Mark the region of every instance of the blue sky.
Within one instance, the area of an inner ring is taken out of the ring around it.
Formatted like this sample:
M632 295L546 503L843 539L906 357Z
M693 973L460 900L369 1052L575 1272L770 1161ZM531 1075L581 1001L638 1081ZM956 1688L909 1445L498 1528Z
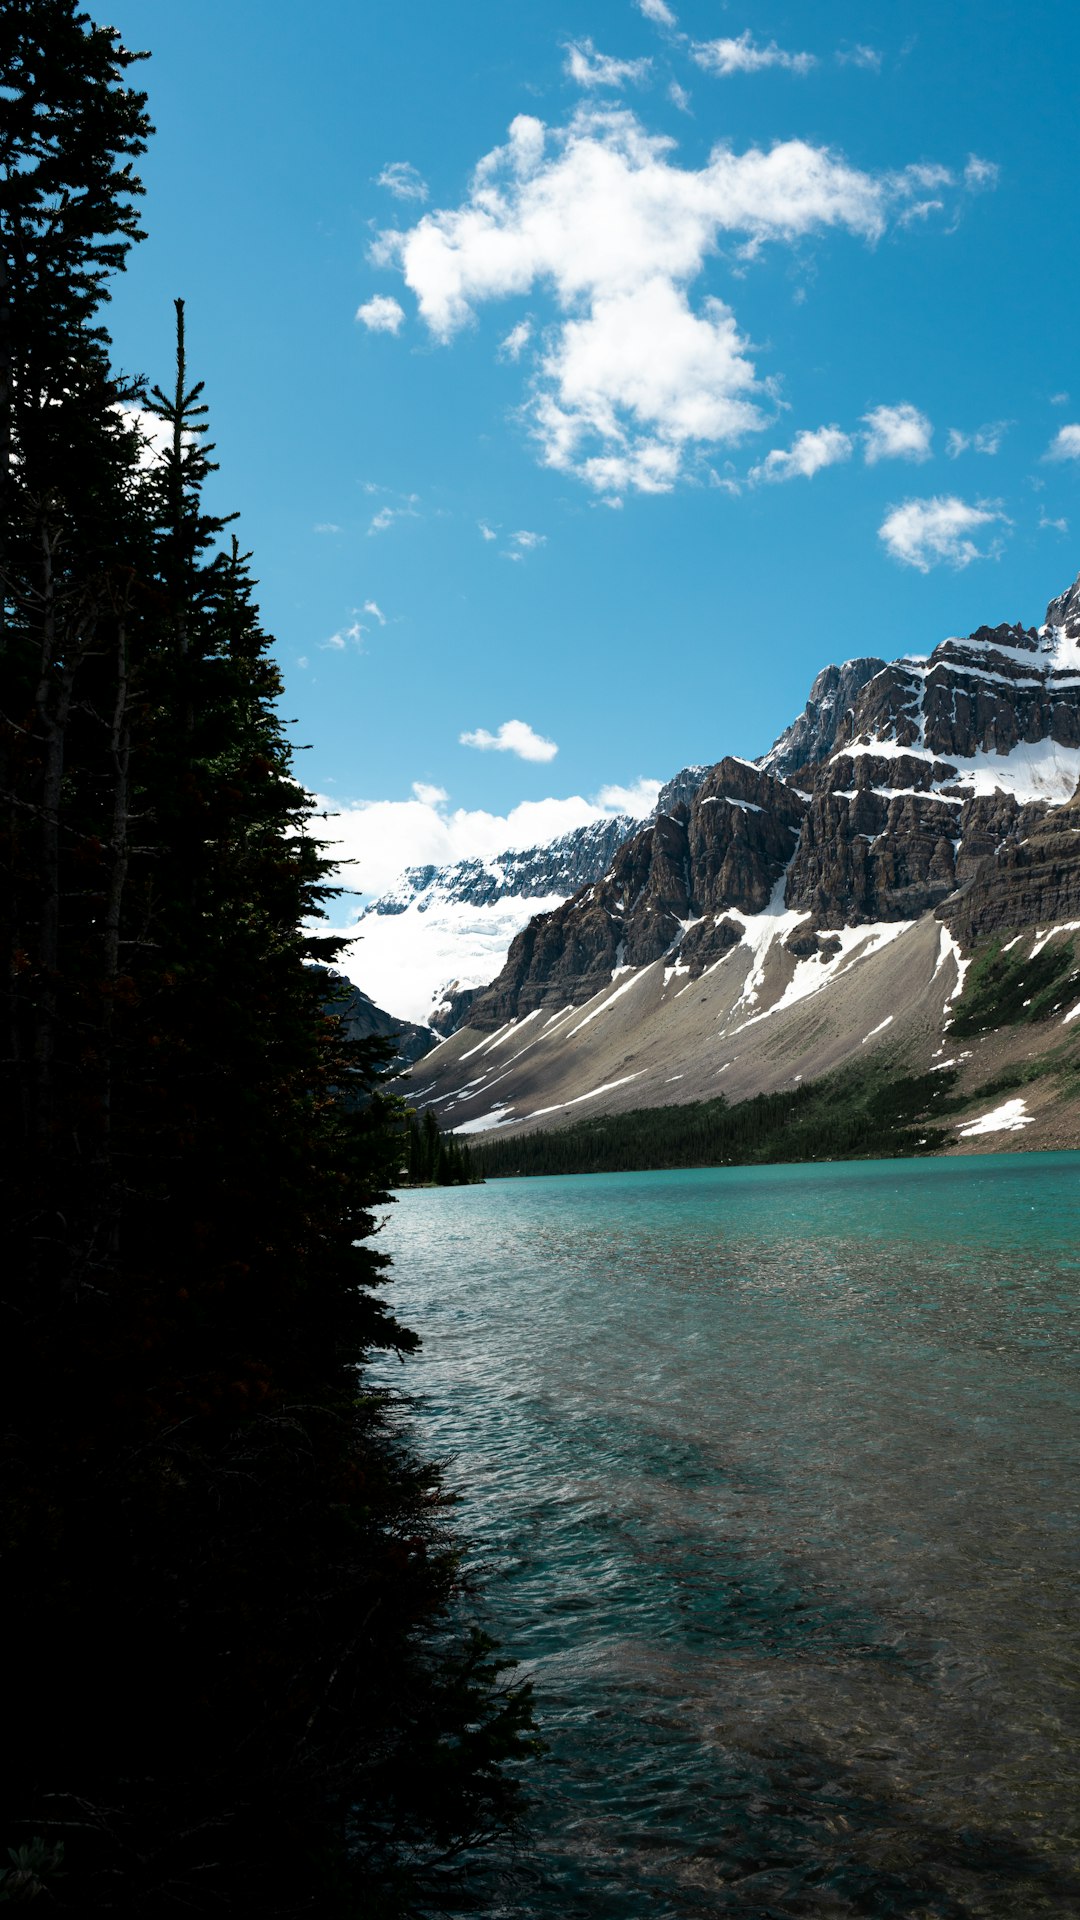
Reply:
M801 706L819 667L862 652L927 651L943 634L1002 619L1034 620L1080 565L1080 403L1077 73L1080 18L1067 4L725 5L718 0L577 0L520 8L478 0L372 4L116 0L108 17L153 57L142 70L158 132L145 162L147 239L115 290L110 320L121 364L160 378L169 361L172 296L187 297L190 353L211 401L222 507L239 507L305 754L301 775L347 814L362 884L378 888L397 864L539 836L689 762L761 752Z

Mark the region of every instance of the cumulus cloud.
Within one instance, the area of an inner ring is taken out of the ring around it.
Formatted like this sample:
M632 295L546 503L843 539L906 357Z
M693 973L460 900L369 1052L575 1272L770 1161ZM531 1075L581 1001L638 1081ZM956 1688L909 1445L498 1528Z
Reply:
M968 435L955 428L949 429L945 453L951 458L956 458L965 452L970 451L990 456L997 455L1009 422L1000 421L985 424Z
M850 459L853 449L851 437L833 424L814 430L804 430L797 434L790 449L772 449L761 463L750 471L749 479L755 483L784 481L799 477L810 478L821 469Z
M677 18L664 0L635 0L635 4L644 17L656 24L671 29L677 27Z
M494 735L485 728L460 733L459 744L483 751L509 752L526 761L545 763L557 756L558 748L555 743L537 734L529 724L515 718L502 723Z
M592 799L576 795L523 802L505 814L448 807L444 789L422 781L413 783L412 798L400 801L361 801L343 806L341 801L317 795L321 817L313 822L312 833L327 844L330 856L339 863L335 883L370 896L385 893L406 867L429 864L441 866L472 858L489 859L506 850L537 846L594 821L627 812L642 818L653 809L660 782L641 778L631 786L607 785Z
M376 183L386 189L399 199L425 202L429 196L428 186L416 168L406 160L387 163L377 177Z
M386 626L386 617L374 600L368 600L363 603L362 612L370 615L378 621L381 626Z
M596 804L605 812L622 813L636 819L644 819L654 811L662 783L641 776L633 785L608 784L602 787L596 797Z
M515 548L522 552L528 552L533 551L547 544L547 536L535 531L522 529L511 534L510 539Z
M691 112L691 97L676 79L671 79L667 90L669 99L680 112L688 114Z
M359 307L355 317L373 332L398 333L405 319L405 312L396 299L388 296L377 295Z
M864 457L868 465L887 458L900 458L918 462L929 459L931 452L932 425L928 418L912 405L904 403L896 406L879 406L862 417L866 432L864 438Z
M516 362L530 342L533 330L531 321L526 318L514 326L501 342L499 350L501 356Z
M601 87L621 88L628 82L639 84L647 78L651 65L649 58L620 59L600 53L590 38L578 43L569 43L566 48L565 73L578 85L589 89Z
M1041 530L1054 530L1062 534L1067 534L1069 529L1067 520L1063 517L1053 518L1041 512L1038 524Z
M434 338L445 343L470 322L481 304L549 288L559 313L533 369L524 412L544 464L579 477L610 501L626 490L668 492L708 446L731 445L767 426L774 410L729 305L714 297L691 303L689 288L727 235L749 256L764 245L837 228L872 242L922 188L926 167L872 176L827 150L796 139L739 153L717 145L700 168L676 164L672 139L648 133L627 108L589 106L554 130L529 114L513 120L507 143L481 159L462 205L425 214L409 230L383 232L375 246L377 261L399 267Z
M478 526L481 536L486 543L497 540L497 531L484 521L478 521Z
M1064 426L1059 430L1047 451L1045 458L1056 461L1067 459L1080 458L1080 424L1072 423Z
M171 426L147 408L133 402L117 402L110 410L117 415L125 428L135 437L137 444L137 461L140 468L150 470L160 461L171 445L173 436ZM184 433L185 444L191 444L194 436L190 433Z
M319 535L334 535L339 534L342 530L341 526L336 523L324 522L314 524L313 531Z
M879 529L879 537L892 557L925 573L942 562L961 569L977 559L995 557L1000 548L1000 538L992 539L989 547L978 545L971 535L995 525L1006 526L1010 524L997 503L984 501L970 504L954 496L908 500L890 511Z
M735 73L749 73L771 68L781 68L801 74L807 72L817 64L815 56L805 52L793 53L783 49L774 41L765 46L755 42L749 29L736 38L723 38L691 44L690 57L705 71L725 77Z

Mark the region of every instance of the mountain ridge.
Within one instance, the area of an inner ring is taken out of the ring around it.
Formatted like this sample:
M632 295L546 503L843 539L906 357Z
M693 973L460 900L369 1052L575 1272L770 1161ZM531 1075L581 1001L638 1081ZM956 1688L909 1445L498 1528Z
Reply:
M586 1100L599 1112L712 1097L722 1088L745 1097L836 1068L864 1046L894 1048L922 1074L932 1069L928 1038L943 1040L975 946L1007 934L1067 942L1080 917L1080 580L1051 602L1042 628L1003 625L944 640L929 654L877 665L870 655L816 678L830 707L819 729L810 707L756 764L730 756L713 766L685 797L621 844L605 874L521 928L496 979L463 1010L464 1024L419 1069L442 1123L473 1130L566 1123ZM825 746L782 778L772 769L820 738ZM1080 1039L1079 1005L1063 1015L1062 1045Z

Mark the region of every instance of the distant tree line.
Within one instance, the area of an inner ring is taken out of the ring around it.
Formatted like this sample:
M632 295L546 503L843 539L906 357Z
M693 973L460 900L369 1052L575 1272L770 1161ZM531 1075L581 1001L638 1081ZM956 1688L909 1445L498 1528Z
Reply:
M441 1133L432 1110L428 1108L420 1119L415 1113L409 1113L406 1124L405 1172L409 1184L446 1186L472 1183L476 1178L468 1145L453 1135Z
M256 608L248 557L203 496L212 469L200 383L191 376L179 301L175 373L161 388L116 375L99 309L138 231L136 166L151 130L129 50L68 0L8 0L0 19L0 914L5 945L1 1193L6 1245L0 1288L0 1516L6 1652L0 1780L0 1899L81 1915L406 1915L438 1907L479 1844L514 1821L519 1793L506 1764L527 1752L528 1696L500 1679L491 1648L462 1624L462 1575L437 1471L413 1452L405 1414L365 1371L371 1358L417 1346L385 1302L386 1262L368 1236L401 1162L402 1112L384 1088L387 1042L348 1039L323 994L334 941L305 932L328 898L327 872L276 707L281 685Z
M867 1064L777 1093L760 1095L731 1105L720 1099L595 1116L567 1126L511 1137L483 1136L473 1145L473 1166L484 1176L581 1173L918 1155L939 1150L947 1138L942 1126L949 1112L954 1071L892 1078L887 1064Z

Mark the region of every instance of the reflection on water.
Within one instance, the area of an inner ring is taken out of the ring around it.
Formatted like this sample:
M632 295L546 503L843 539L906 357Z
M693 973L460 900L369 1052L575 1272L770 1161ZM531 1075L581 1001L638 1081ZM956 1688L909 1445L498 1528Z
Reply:
M608 1920L691 1915L1030 1917L1080 1914L1075 1626L1080 1154L534 1180L403 1195L384 1231L398 1262L397 1310L424 1334L424 1351L405 1378L420 1397L424 1444L447 1457L484 1577L491 1629L536 1681L547 1756L535 1771L537 1856L504 1879L498 1914Z

